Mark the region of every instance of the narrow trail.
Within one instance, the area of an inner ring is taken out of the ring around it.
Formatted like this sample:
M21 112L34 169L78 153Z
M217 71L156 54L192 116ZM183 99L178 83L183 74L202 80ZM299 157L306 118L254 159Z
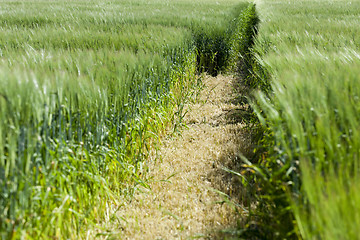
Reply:
M119 211L118 216L125 220L121 226L123 239L223 239L219 231L234 226L242 214L241 209L237 207L237 214L234 205L223 203L228 198L213 189L218 190L237 200L242 195L238 177L223 170L224 167L233 168L238 163L239 154L251 151L250 141L242 124L234 122L231 117L238 110L238 106L231 103L232 97L232 84L233 78L222 76L214 77L206 76L203 81L205 86L200 95L200 101L187 107L189 111L185 118L188 128L183 130L182 134L171 139L165 139L162 145L154 159L159 159L150 166L150 189L142 189L135 194L133 201Z

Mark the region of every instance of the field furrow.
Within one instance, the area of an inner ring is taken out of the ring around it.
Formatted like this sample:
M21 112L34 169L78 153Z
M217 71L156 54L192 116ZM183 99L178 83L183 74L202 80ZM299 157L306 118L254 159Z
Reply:
M115 215L120 219L118 224L106 227L121 239L189 239L193 238L210 239L222 239L226 236L224 230L235 229L240 218L246 217L246 210L239 205L240 197L243 190L238 176L230 173L224 169L235 169L239 163L239 155L250 155L252 148L249 133L241 122L235 121L230 115L235 111L239 111L238 105L232 104L233 91L231 87L234 79L230 77L204 77L204 87L196 103L186 105L188 112L185 117L186 127L180 135L175 135L164 140L161 147L151 155L153 159L149 167L148 188L139 186L132 200L119 210Z

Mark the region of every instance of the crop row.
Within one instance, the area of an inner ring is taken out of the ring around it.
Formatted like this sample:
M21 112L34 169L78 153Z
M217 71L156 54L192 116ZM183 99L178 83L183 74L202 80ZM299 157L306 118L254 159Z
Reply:
M254 52L270 76L271 91L258 93L253 105L264 128L265 137L261 140L263 154L261 160L251 168L257 173L255 181L258 190L257 203L262 217L256 219L262 227L256 232L262 236L277 238L337 239L358 239L358 227L360 223L359 192L355 190L360 182L359 176L360 142L359 130L360 118L359 98L360 94L359 78L360 74L360 20L360 5L358 1L281 1L265 0L258 1L257 8L262 22L259 27L259 33Z

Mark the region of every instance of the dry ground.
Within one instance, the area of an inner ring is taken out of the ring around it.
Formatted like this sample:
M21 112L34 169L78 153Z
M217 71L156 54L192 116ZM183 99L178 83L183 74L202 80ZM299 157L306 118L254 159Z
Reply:
M234 200L241 198L241 185L238 177L223 170L223 167L235 169L239 163L239 157L241 153L247 154L251 149L249 137L241 124L231 118L236 112L238 107L231 103L232 97L232 84L233 78L223 76L213 77L205 76L204 81L204 87L196 104L187 105L189 111L185 119L188 127L182 131L181 136L176 136L171 139L165 139L157 154L153 156L154 160L150 168L150 189L142 189L136 193L132 201L118 211L118 217L127 221L122 221L120 239L223 239L224 235L220 234L221 230L233 227L241 216L245 214L241 207L226 203L228 198ZM229 198L213 189L218 190L230 196Z

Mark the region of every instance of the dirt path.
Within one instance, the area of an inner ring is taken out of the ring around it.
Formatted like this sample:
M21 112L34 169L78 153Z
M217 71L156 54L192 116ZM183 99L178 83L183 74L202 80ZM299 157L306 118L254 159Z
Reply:
M233 122L229 116L236 112L237 106L231 104L233 78L221 76L218 77L205 77L204 81L205 87L200 96L200 100L197 104L189 105L189 112L185 118L188 128L183 131L182 135L168 140L164 140L163 145L157 154L161 158L149 168L151 177L150 189L144 189L135 194L134 200L118 212L118 216L125 220L122 225L122 239L190 239L194 238L207 239L223 239L219 235L219 231L234 226L239 216L234 210L234 206L224 203L225 197L212 189L217 189L236 198L242 193L238 183L239 179L223 170L223 166L231 168L238 162L239 153L249 151L248 140L241 124ZM242 215L241 208L237 208Z

